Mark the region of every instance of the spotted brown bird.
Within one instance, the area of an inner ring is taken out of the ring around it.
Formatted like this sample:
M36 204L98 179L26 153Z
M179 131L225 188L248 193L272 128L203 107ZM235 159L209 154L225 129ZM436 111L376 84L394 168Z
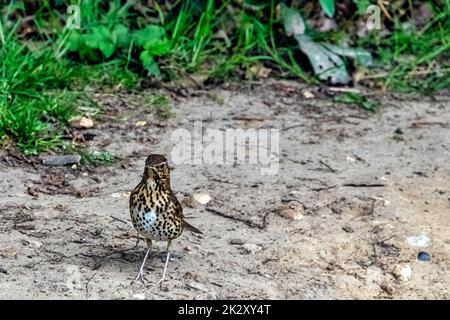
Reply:
M180 236L183 232L186 229L196 233L203 233L191 225L186 221L182 211L182 207L171 189L170 182L170 168L165 157L157 154L151 154L146 158L144 173L141 181L134 189L131 193L129 205L131 219L134 227L146 240L147 244L147 251L138 274L133 283L140 278L143 282L143 271L145 263L152 246L152 240L159 241L167 241L167 253L165 265L162 277L157 283L158 284L163 282L165 278L170 255L169 248L172 240Z

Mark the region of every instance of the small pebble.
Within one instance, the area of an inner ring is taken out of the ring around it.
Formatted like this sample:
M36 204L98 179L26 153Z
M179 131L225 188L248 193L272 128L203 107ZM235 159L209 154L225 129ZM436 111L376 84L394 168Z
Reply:
M43 157L42 161L44 165L53 166L53 165L57 166L61 166L73 164L77 164L81 161L81 156L77 154L72 155L52 156Z
M406 240L409 245L415 247L427 247L429 243L430 240L428 236L424 234L420 234L422 235L416 235L408 237L407 238Z
M245 253L252 254L252 255L261 251L262 249L262 247L255 244L247 243L243 245L242 246L242 247Z
M289 220L299 220L303 219L303 214L304 210L303 208L298 206L293 205L291 206L283 206L279 208L277 212L279 216Z
M208 291L205 285L202 284L198 282L192 281L187 284L187 285L189 288L194 289L201 291L206 292Z
M245 243L242 239L236 238L235 239L231 239L229 243L233 245L243 245Z
M132 297L135 299L140 300L144 300L146 298L144 294L138 293L137 294L133 294Z
M211 199L211 196L205 193L194 193L192 196L193 199L200 204L203 205L207 204Z
M418 256L418 260L422 261L426 261L426 262L431 260L431 257L429 253L422 251L420 252L419 252Z
M412 270L410 266L406 264L404 265L396 265L393 270L392 272L397 279L401 281L405 282L410 280L412 275Z

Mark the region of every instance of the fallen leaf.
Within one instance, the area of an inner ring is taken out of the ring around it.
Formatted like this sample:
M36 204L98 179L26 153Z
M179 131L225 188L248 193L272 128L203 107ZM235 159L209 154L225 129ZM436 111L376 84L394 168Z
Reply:
M313 93L312 92L308 90L304 90L302 93L305 99L311 99L315 97Z
M291 220L301 220L303 217L304 208L297 206L290 205L292 206L284 206L280 207L278 211L278 215L284 218Z
M148 123L145 121L138 121L135 123L135 127L142 127L146 125Z
M94 121L91 119L83 116L83 117L77 116L79 117L74 117L68 120L70 125L71 126L78 129L85 129L92 128L94 125Z
M267 78L271 72L273 70L263 66L262 64L256 64L258 65L254 65L248 70L255 76L261 78Z
M4 258L15 258L17 254L18 253L14 247L13 247L0 251L0 256Z

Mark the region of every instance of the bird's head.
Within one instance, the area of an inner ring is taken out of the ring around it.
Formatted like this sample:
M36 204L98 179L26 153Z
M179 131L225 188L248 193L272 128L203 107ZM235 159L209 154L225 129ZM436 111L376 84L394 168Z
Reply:
M169 167L167 159L164 156L156 154L152 154L147 157L145 164L144 178L147 179L167 181L170 179L170 172L171 168Z

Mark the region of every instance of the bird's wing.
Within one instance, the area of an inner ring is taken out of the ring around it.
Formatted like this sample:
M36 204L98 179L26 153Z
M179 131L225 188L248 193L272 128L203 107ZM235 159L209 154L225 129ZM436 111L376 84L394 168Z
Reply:
M176 216L182 219L184 219L183 209L181 205L176 197L172 191L171 193L171 202L173 207L172 209L175 215Z
M193 232L202 234L202 232L198 229L187 222L183 214L183 210L181 205L176 197L172 191L171 196L172 209L175 216L181 219L184 224L185 228Z

